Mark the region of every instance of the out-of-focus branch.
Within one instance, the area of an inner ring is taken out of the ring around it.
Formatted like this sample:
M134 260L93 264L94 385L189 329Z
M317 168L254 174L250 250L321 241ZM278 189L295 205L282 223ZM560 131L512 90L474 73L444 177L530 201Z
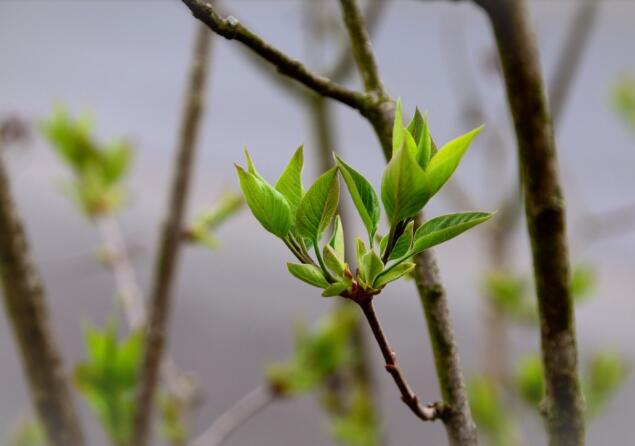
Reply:
M273 392L267 386L261 385L250 392L241 399L219 417L215 421L201 436L191 443L191 446L219 446L239 427L244 424L267 407L276 400L277 395Z
M551 109L551 114L554 124L560 121L560 117L562 112L579 66L591 35L597 17L600 4L600 0L579 0L573 20L565 36L565 41L560 50L555 69L549 85L549 97Z
M509 102L515 126L521 167L528 229L531 241L536 285L539 306L543 360L545 369L546 395L544 410L550 446L579 446L584 444L584 407L578 373L574 309L569 287L570 280L568 248L566 238L565 211L558 173L556 149L549 111L544 93L534 36L527 18L525 1L520 0L477 0L488 16L492 25L502 65Z
M140 373L140 385L136 401L133 439L135 446L144 446L149 443L151 432L151 422L154 409L154 399L167 336L169 318L171 310L173 282L179 258L185 208L192 177L192 169L205 96L211 38L211 34L203 24L196 27L196 38L186 95L172 179L163 226L160 233L159 248L156 259L143 357Z
M46 433L48 443L52 446L85 445L78 417L74 407L63 365L50 325L48 311L46 307L44 291L39 276L32 263L22 223L12 198L9 183L2 156L0 154L0 276L2 285L4 306L17 342L32 401Z
M282 73L289 77L294 79L320 94L335 99L356 109L362 111L367 108L367 100L366 95L346 88L325 77L319 75L311 71L299 61L288 56L265 41L260 37L244 26L234 17L224 18L217 12L215 7L203 0L182 0L190 9L194 16L210 27L214 32L229 40L236 40L245 45L273 65Z

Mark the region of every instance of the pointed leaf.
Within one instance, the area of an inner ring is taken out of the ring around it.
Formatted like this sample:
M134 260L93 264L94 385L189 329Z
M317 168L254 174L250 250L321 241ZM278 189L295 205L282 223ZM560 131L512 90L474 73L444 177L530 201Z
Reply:
M444 185L456 169L461 159L469 147L472 141L478 133L482 130L483 125L449 142L438 151L431 160L426 170L429 176L430 186L430 196L436 194L440 188Z
M362 257L367 251L367 249L362 239L358 238L356 238L356 246L355 244L356 252L356 259L358 264L359 264Z
M330 284L325 278L320 268L309 264L299 264L287 263L288 271L297 278L311 285L321 288L327 288Z
M315 242L319 240L324 232L332 222L336 212L339 198L339 185L336 166L319 177L315 182L307 191L300 203L296 215L296 230L299 235Z
M290 207L283 195L267 183L259 179L253 174L246 171L241 167L236 164L236 168L242 191L248 206L255 217L265 229L281 238L285 238L290 230L292 223L292 215Z
M303 162L303 146L300 146L296 151L283 172L274 186L279 192L283 194L289 203L293 212L295 212L302 198L303 192L302 178Z
M397 280L414 269L416 263L408 262L403 262L386 271L382 273L376 278L373 286L376 288L380 288L388 283Z
M437 217L430 220L425 223L417 229L412 249L409 255L415 255L431 247L451 239L473 227L488 220L495 214L492 213L472 212L468 213L451 214Z
M348 165L340 158L336 156L336 160L343 178L346 184L352 199L365 226L369 235L369 240L373 240L374 235L378 227L380 216L379 200L371 184L360 174Z
M381 238L379 245L379 251L382 257L387 247L388 240L389 238L389 234L387 234Z
M252 159L246 147L244 147L243 150L247 163L247 171L262 181L267 182L260 174L256 169Z
M415 215L420 211L430 198L430 187L427 175L413 157L409 150L402 148L395 154L386 167L382 180L382 201L391 225Z
M343 229L340 217L337 215L335 219L333 232L330 240L329 244L334 250L337 255L339 260L345 261L345 245Z
M390 254L388 260L393 260L398 259L402 257L407 254L411 247L413 239L414 233L414 221L411 221L406 227L404 231L395 244Z

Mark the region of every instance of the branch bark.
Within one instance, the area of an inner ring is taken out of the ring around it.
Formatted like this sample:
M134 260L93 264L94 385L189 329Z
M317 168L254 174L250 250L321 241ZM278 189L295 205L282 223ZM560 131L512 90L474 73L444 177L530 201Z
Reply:
M401 394L401 399L411 410L418 417L424 421L430 421L444 417L444 408L442 404L435 403L425 406L421 405L418 397L412 390L401 370L397 358L396 354L390 345L385 335L374 310L371 298L358 303L363 312L383 355L385 362L385 368L392 377Z
M584 444L584 406L578 376L574 310L569 288L570 276L564 205L558 174L556 150L551 120L544 92L537 51L523 0L476 0L486 12L493 28L502 64L510 108L513 116L521 165L526 216L531 243L540 318L543 363L545 367L546 391L544 410L550 446L579 446Z
M162 359L166 341L172 301L172 289L180 252L181 238L186 202L192 178L192 170L205 93L211 38L211 34L204 25L197 25L196 30L196 38L180 131L169 198L167 203L166 214L160 236L159 247L155 266L144 352L140 373L140 387L137 395L134 419L134 446L144 446L148 444L151 436L151 422L154 409L154 401Z
M31 259L22 223L12 199L9 182L3 161L0 155L0 276L2 284L4 305L17 342L21 360L28 384L31 398L45 431L48 444L52 446L85 445L84 439L72 398L61 358L50 324L43 286Z

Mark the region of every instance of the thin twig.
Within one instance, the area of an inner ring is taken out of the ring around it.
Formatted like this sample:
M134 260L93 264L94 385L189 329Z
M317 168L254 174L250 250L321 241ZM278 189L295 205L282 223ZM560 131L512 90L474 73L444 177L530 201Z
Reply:
M45 431L48 443L52 446L81 446L85 444L78 416L74 407L69 386L55 338L50 326L50 317L46 306L44 290L39 276L32 262L22 223L12 198L9 183L2 157L0 154L0 273L5 309L16 339L31 398Z
M441 403L435 403L425 406L421 405L418 397L412 390L401 370L396 354L393 350L384 334L383 330L374 310L372 300L368 299L359 304L367 320L384 358L386 370L391 375L401 394L402 400L411 410L418 417L424 421L432 421L443 417L443 407Z
M182 0L190 9L194 16L206 24L219 35L229 40L236 40L241 42L273 65L282 73L289 77L294 79L320 94L330 97L361 111L367 109L367 100L366 95L346 88L310 70L297 60L290 57L268 43L243 25L234 17L224 18L218 13L213 5L201 0Z
M234 431L263 410L277 399L276 394L270 390L266 385L261 385L250 392L241 399L219 417L215 421L201 436L191 443L191 446L220 446Z
M179 258L186 202L193 175L192 170L205 93L211 35L204 25L197 25L196 30L196 39L177 148L172 181L166 209L166 215L160 236L159 249L156 260L143 358L140 373L140 387L137 394L134 422L134 446L145 446L150 442L151 422L154 409L154 398L167 335L169 318L171 310L173 282Z
M539 307L543 361L545 369L546 393L544 411L550 446L579 446L584 444L584 407L578 374L577 351L573 302L570 292L569 256L566 235L565 212L558 172L556 149L548 106L544 93L534 36L527 18L525 1L478 0L489 18L493 28L502 64L508 98L515 126L522 175L528 230L531 241L536 287Z

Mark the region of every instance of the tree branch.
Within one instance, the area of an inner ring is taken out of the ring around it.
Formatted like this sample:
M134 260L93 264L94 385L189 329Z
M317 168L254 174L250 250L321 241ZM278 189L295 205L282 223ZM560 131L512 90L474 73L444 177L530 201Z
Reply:
M277 399L277 395L264 385L261 385L250 392L241 399L219 417L215 421L201 436L191 443L191 446L218 446L224 442L236 429L248 421L267 407Z
M186 202L192 178L192 170L205 93L211 35L204 25L196 25L196 38L180 131L173 174L163 227L160 235L159 248L156 260L143 358L140 373L140 387L137 395L134 419L134 446L144 446L148 444L151 436L151 422L154 409L154 397L167 336L169 318L171 310L173 283L180 252L181 238Z
M50 325L43 287L37 272L31 260L23 226L11 196L10 187L3 160L0 154L0 276L2 285L4 305L17 342L21 360L28 384L32 402L46 433L48 444L52 446L85 445L84 439L76 412L60 355Z
M389 343L378 320L372 304L372 299L368 299L358 303L363 312L384 357L386 370L391 375L401 394L402 400L411 410L418 417L424 421L432 421L443 417L443 407L441 403L435 403L425 406L421 405L418 397L412 390L401 370L395 353Z
M226 39L239 41L273 65L283 74L303 84L317 93L335 99L360 111L366 110L368 101L366 95L348 89L330 80L311 71L296 59L291 58L265 41L240 23L235 17L223 19L214 6L202 0L182 0L190 9L193 15L207 25L215 32Z
M533 33L527 19L524 0L479 0L489 18L493 28L502 64L509 102L514 121L521 165L527 223L531 242L541 325L542 352L545 369L546 389L545 414L550 446L579 446L584 444L584 406L578 376L574 310L569 288L569 261L566 233L564 203L558 176L556 149L548 106L545 98Z

